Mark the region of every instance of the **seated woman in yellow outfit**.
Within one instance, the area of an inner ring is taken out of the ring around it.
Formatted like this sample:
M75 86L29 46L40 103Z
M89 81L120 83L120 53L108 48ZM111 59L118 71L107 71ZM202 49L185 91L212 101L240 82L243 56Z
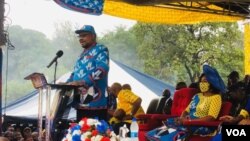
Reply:
M220 93L224 93L225 91L225 87L224 83L218 73L215 69L207 65L203 65L203 73L200 78L199 83L199 87L201 92L195 95L192 99L192 100L188 106L179 118L172 118L167 120L165 124L165 126L158 128L148 132L146 137L150 140L162 140L162 141L171 139L173 140L177 140L178 138L172 139L175 137L181 132L181 135L179 139L187 138L187 133L197 134L204 135L208 135L214 133L215 129L214 128L200 127L192 127L187 130L187 129L181 126L184 120L205 121L212 121L218 118L222 103L222 101ZM174 130L170 130L170 126L171 127L173 127L171 129L175 129Z

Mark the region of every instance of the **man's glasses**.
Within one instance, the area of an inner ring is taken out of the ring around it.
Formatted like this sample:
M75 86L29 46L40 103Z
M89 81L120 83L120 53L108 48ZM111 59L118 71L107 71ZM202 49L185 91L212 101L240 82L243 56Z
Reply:
M87 34L80 34L76 37L80 38L83 38L91 34L89 33L85 33Z

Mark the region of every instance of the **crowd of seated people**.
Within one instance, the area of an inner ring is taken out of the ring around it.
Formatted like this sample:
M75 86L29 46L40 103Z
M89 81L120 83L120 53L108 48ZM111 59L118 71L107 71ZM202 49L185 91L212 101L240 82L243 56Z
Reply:
M250 125L250 120L249 116L250 112L250 76L246 75L242 81L237 71L233 71L227 76L228 80L227 87L225 87L224 83L215 69L205 64L203 67L203 73L200 78L199 83L193 83L199 85L199 91L201 92L196 94L193 98L189 105L180 117L172 119L167 119L163 126L150 131L146 135L148 140L167 140L168 136L173 138L173 134L169 135L170 133L169 127L180 128L184 130L187 135L182 135L182 137L188 139L190 135L197 134L204 136L204 135L213 137L216 134L217 128L212 127L196 127L188 128L188 132L186 127L182 126L183 121L187 120L198 121L213 121L216 119L220 120L224 124L229 124ZM223 101L228 101L233 105L229 114L221 117L218 117L221 107ZM212 73L208 73L209 70L214 72ZM204 66L208 66L207 69ZM217 78L211 78L216 76ZM217 82L213 81L216 79Z
M159 127L147 133L148 140L154 140L153 137L159 137L161 140L161 137L165 136L165 126L175 126L179 128L185 128L182 124L185 120L200 121L214 121L219 119L223 122L226 122L232 124L250 124L249 116L250 106L250 101L248 101L250 85L250 76L246 75L242 82L237 71L232 71L228 76L228 82L226 87L217 70L207 65L203 65L203 72L199 79L197 83L193 83L188 87L193 87L198 88L197 93L193 98L189 105L182 113L180 117L172 119L166 119L165 125L163 127ZM109 100L108 99L109 107L108 111L109 115L109 122L113 127L117 135L120 129L124 124L129 128L132 118L145 113L141 106L142 99L139 96L132 92L132 87L128 84L120 85L122 84L115 82L108 88ZM159 114L171 114L172 98L170 98L171 92L166 88L159 99L157 107L155 110ZM203 135L214 136L217 128L203 127L197 127L193 128L188 128L187 135L181 137L189 138L190 135L197 134ZM229 101L233 104L230 114L223 117L218 117L220 112L223 101ZM180 82L176 84L176 91L187 87L186 82ZM171 105L166 105L166 101L170 100Z
M227 115L220 117L221 122L222 120L222 125L229 125L227 124L236 125L250 125L250 116L249 118L250 112L250 82L249 84L250 77L249 75L245 75L244 79L241 81L240 80L240 76L238 72L237 71L233 71L228 75L228 79L227 92L225 98L225 100L229 101L232 103L232 107L229 115ZM220 141L222 140L222 136L220 132L218 132L218 134L212 138L212 141Z
M221 120L229 124L238 124L241 120L246 119L249 117L250 109L250 98L246 93L246 91L245 86L243 82L237 82L235 85L231 86L229 93L230 97L230 102L233 103L233 107L231 108L230 115L227 115L220 118L220 120Z
M222 102L221 93L225 93L225 86L221 78L216 70L208 65L203 65L203 73L200 77L199 82L200 93L195 95L190 103L182 113L180 117L167 119L165 123L162 127L159 127L148 132L146 135L149 140L168 140L173 138L173 133L175 137L181 132L182 136L178 135L182 139L188 139L190 135L194 134L209 135L215 135L215 128L203 127L198 127L186 128L182 126L182 125L185 120L200 121L212 121L216 120L219 114L221 108ZM170 126L172 130L170 130Z
M116 109L109 109L109 113L111 117L109 121L109 122L112 126L116 134L120 133L119 132L119 128L123 126L125 124L129 129L131 121L133 117L137 118L137 114L138 115L146 114L145 113L141 105L142 100L138 95L133 92L131 87L129 84L125 84L121 85L122 84L115 82L117 83L113 83L111 87L109 87L109 93L116 97L117 99L117 105ZM150 106L152 107L153 105L153 113L164 114L170 114L171 110L172 102L171 94L169 90L168 89L164 89L161 96L157 99L157 103L156 103ZM187 87L186 86L185 82L185 86L183 86L183 84L182 82L181 85L179 89L181 89L181 87ZM139 119L137 123L140 123Z
M217 118L226 124L233 124L250 125L250 121L249 117L250 111L250 76L246 75L241 81L238 71L232 71L228 76L228 82L226 87L216 69L213 68L207 65L203 65L203 72L197 83L192 83L191 85L199 89L198 92L193 98L190 103L178 118L172 118L166 119L163 126L152 130L147 133L148 140L153 140L157 139L164 140L169 132L169 128L165 128L167 126L176 128L187 129L183 126L183 122L187 120L198 121L213 121ZM131 85L127 84L122 85L116 82L111 85L108 89L109 98L108 101L108 106L109 122L113 127L117 135L119 132L119 128L126 124L127 128L129 128L132 118L145 113L141 106L142 99L132 91ZM23 140L21 141L38 140L38 133L32 130L28 127L21 131L18 129L14 129L10 126L3 134L4 137L11 141L16 141ZM159 99L157 107L155 110L158 114L171 114L172 98L169 90L165 89ZM181 137L189 138L190 135L196 134L214 136L217 128L203 127L196 127L192 128L188 128L189 131ZM228 101L232 103L232 107L230 113L227 115L222 117L218 117L221 107L223 101ZM176 91L187 87L186 83L182 81L176 84Z
M244 79L242 80L240 80L240 76L238 72L236 71L232 71L228 76L228 80L227 91L226 96L224 100L230 101L232 103L232 107L229 115L222 117L220 119L228 124L239 124L243 119L244 121L248 120L250 112L250 93L249 88L250 90L250 85L249 81L250 79L249 75L245 75Z
M11 126L11 125L7 127L6 132L5 130L2 134L2 137L0 139L2 141L38 141L38 132L34 129L30 127L21 128L13 126ZM43 140L45 140L44 135L43 133L42 141Z

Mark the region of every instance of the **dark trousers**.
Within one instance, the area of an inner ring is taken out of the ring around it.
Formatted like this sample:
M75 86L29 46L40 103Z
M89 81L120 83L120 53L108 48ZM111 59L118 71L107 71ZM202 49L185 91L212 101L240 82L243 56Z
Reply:
M90 118L98 118L99 120L103 120L107 121L107 109L78 109L76 110L77 114L77 122L78 122L83 118L85 117Z

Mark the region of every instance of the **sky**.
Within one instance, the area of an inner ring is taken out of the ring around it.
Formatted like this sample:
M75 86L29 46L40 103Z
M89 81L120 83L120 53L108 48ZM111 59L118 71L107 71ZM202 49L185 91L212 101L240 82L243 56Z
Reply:
M128 28L135 24L136 21L105 15L98 16L85 14L66 9L57 4L52 0L5 0L5 12L6 20L5 24L15 25L19 25L24 28L33 29L41 32L45 34L48 38L52 38L55 30L55 25L61 22L70 21L74 25L83 26L81 25L88 24L93 25L98 35L103 35L108 32L114 30L118 26L124 26Z

